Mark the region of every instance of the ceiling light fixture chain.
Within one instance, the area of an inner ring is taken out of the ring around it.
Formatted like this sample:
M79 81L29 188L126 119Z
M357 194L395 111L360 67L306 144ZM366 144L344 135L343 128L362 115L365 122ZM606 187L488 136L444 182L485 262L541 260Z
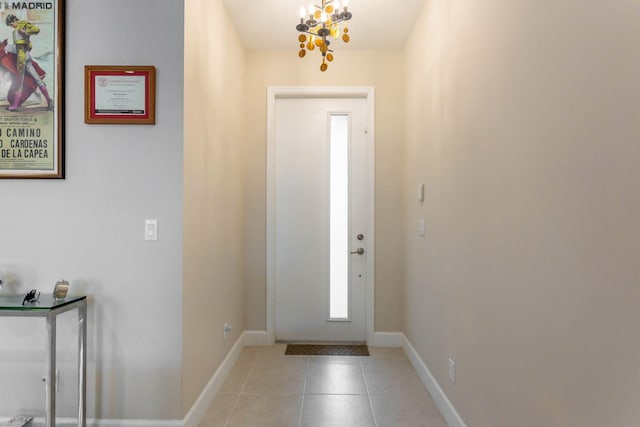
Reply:
M352 18L352 14L348 9L348 0L342 0L342 4L337 0L322 0L322 5L312 5L307 9L301 6L300 13L300 23L296 26L296 30L300 33L298 39L300 46L299 57L302 58L306 56L306 50L312 51L317 47L322 55L322 63L320 69L323 72L327 70L328 66L327 62L332 62L334 58L333 54L333 50L329 48L331 42L327 37L331 37L336 40L340 38L346 43L350 42L349 30L346 22ZM342 30L339 25L344 22Z

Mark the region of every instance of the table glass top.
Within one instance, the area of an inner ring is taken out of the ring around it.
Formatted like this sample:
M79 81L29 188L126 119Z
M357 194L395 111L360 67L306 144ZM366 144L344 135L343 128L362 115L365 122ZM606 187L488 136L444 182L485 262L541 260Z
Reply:
M0 295L0 311L5 310L21 310L26 311L51 310L86 298L86 296L68 296L63 299L55 299L52 294L41 294L37 302L30 303L26 302L23 306L23 301L26 294L19 294L15 295Z

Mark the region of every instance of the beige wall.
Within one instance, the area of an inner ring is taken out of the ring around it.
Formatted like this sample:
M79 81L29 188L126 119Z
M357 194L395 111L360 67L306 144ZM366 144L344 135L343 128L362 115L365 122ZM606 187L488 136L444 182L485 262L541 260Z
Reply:
M227 16L221 0L186 0L185 24L184 167L184 194L183 385L183 412L188 411L243 330L243 268L242 259L244 224L243 205L244 179L242 117L243 90L242 83L244 51ZM227 341L223 341L223 325L226 320L234 326Z
M640 49L640 8L632 1L592 2L565 0L558 2L486 0L482 2L429 0L406 48L407 226L410 231L420 216L426 218L427 238L407 233L406 334L469 426L542 426L621 427L637 425L640 415L638 402L640 346L640 285L640 119ZM413 190L420 181L426 184L426 200L422 206L415 201ZM447 358L457 361L457 382L452 386L447 377Z
M266 90L268 86L375 86L376 112L376 242L376 307L375 330L380 331L399 331L403 329L403 257L402 216L398 213L402 203L403 137L403 82L404 62L402 51L342 51L337 47L335 60L324 74L320 72L320 55L309 55L303 59L299 59L295 49L284 52L248 52L246 59L245 89L247 152L246 222L247 230L245 245L245 322L247 329L266 330L265 208L266 204Z

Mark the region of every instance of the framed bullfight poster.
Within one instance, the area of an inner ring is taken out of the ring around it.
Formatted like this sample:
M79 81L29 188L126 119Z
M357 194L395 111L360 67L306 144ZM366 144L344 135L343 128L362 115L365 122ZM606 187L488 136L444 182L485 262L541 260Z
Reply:
M63 57L64 25L64 0L45 0L41 1L0 1L0 178L64 178L63 139L64 106L63 101L64 61Z

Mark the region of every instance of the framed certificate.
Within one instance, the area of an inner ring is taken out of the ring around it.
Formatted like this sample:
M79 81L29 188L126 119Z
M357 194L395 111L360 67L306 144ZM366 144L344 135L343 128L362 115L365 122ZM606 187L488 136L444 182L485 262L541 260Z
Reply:
M89 66L85 67L85 122L91 124L155 124L155 67L151 66Z
M63 55L65 0L45 0L36 2L2 2L0 19L0 179L31 178L64 178L64 55Z

